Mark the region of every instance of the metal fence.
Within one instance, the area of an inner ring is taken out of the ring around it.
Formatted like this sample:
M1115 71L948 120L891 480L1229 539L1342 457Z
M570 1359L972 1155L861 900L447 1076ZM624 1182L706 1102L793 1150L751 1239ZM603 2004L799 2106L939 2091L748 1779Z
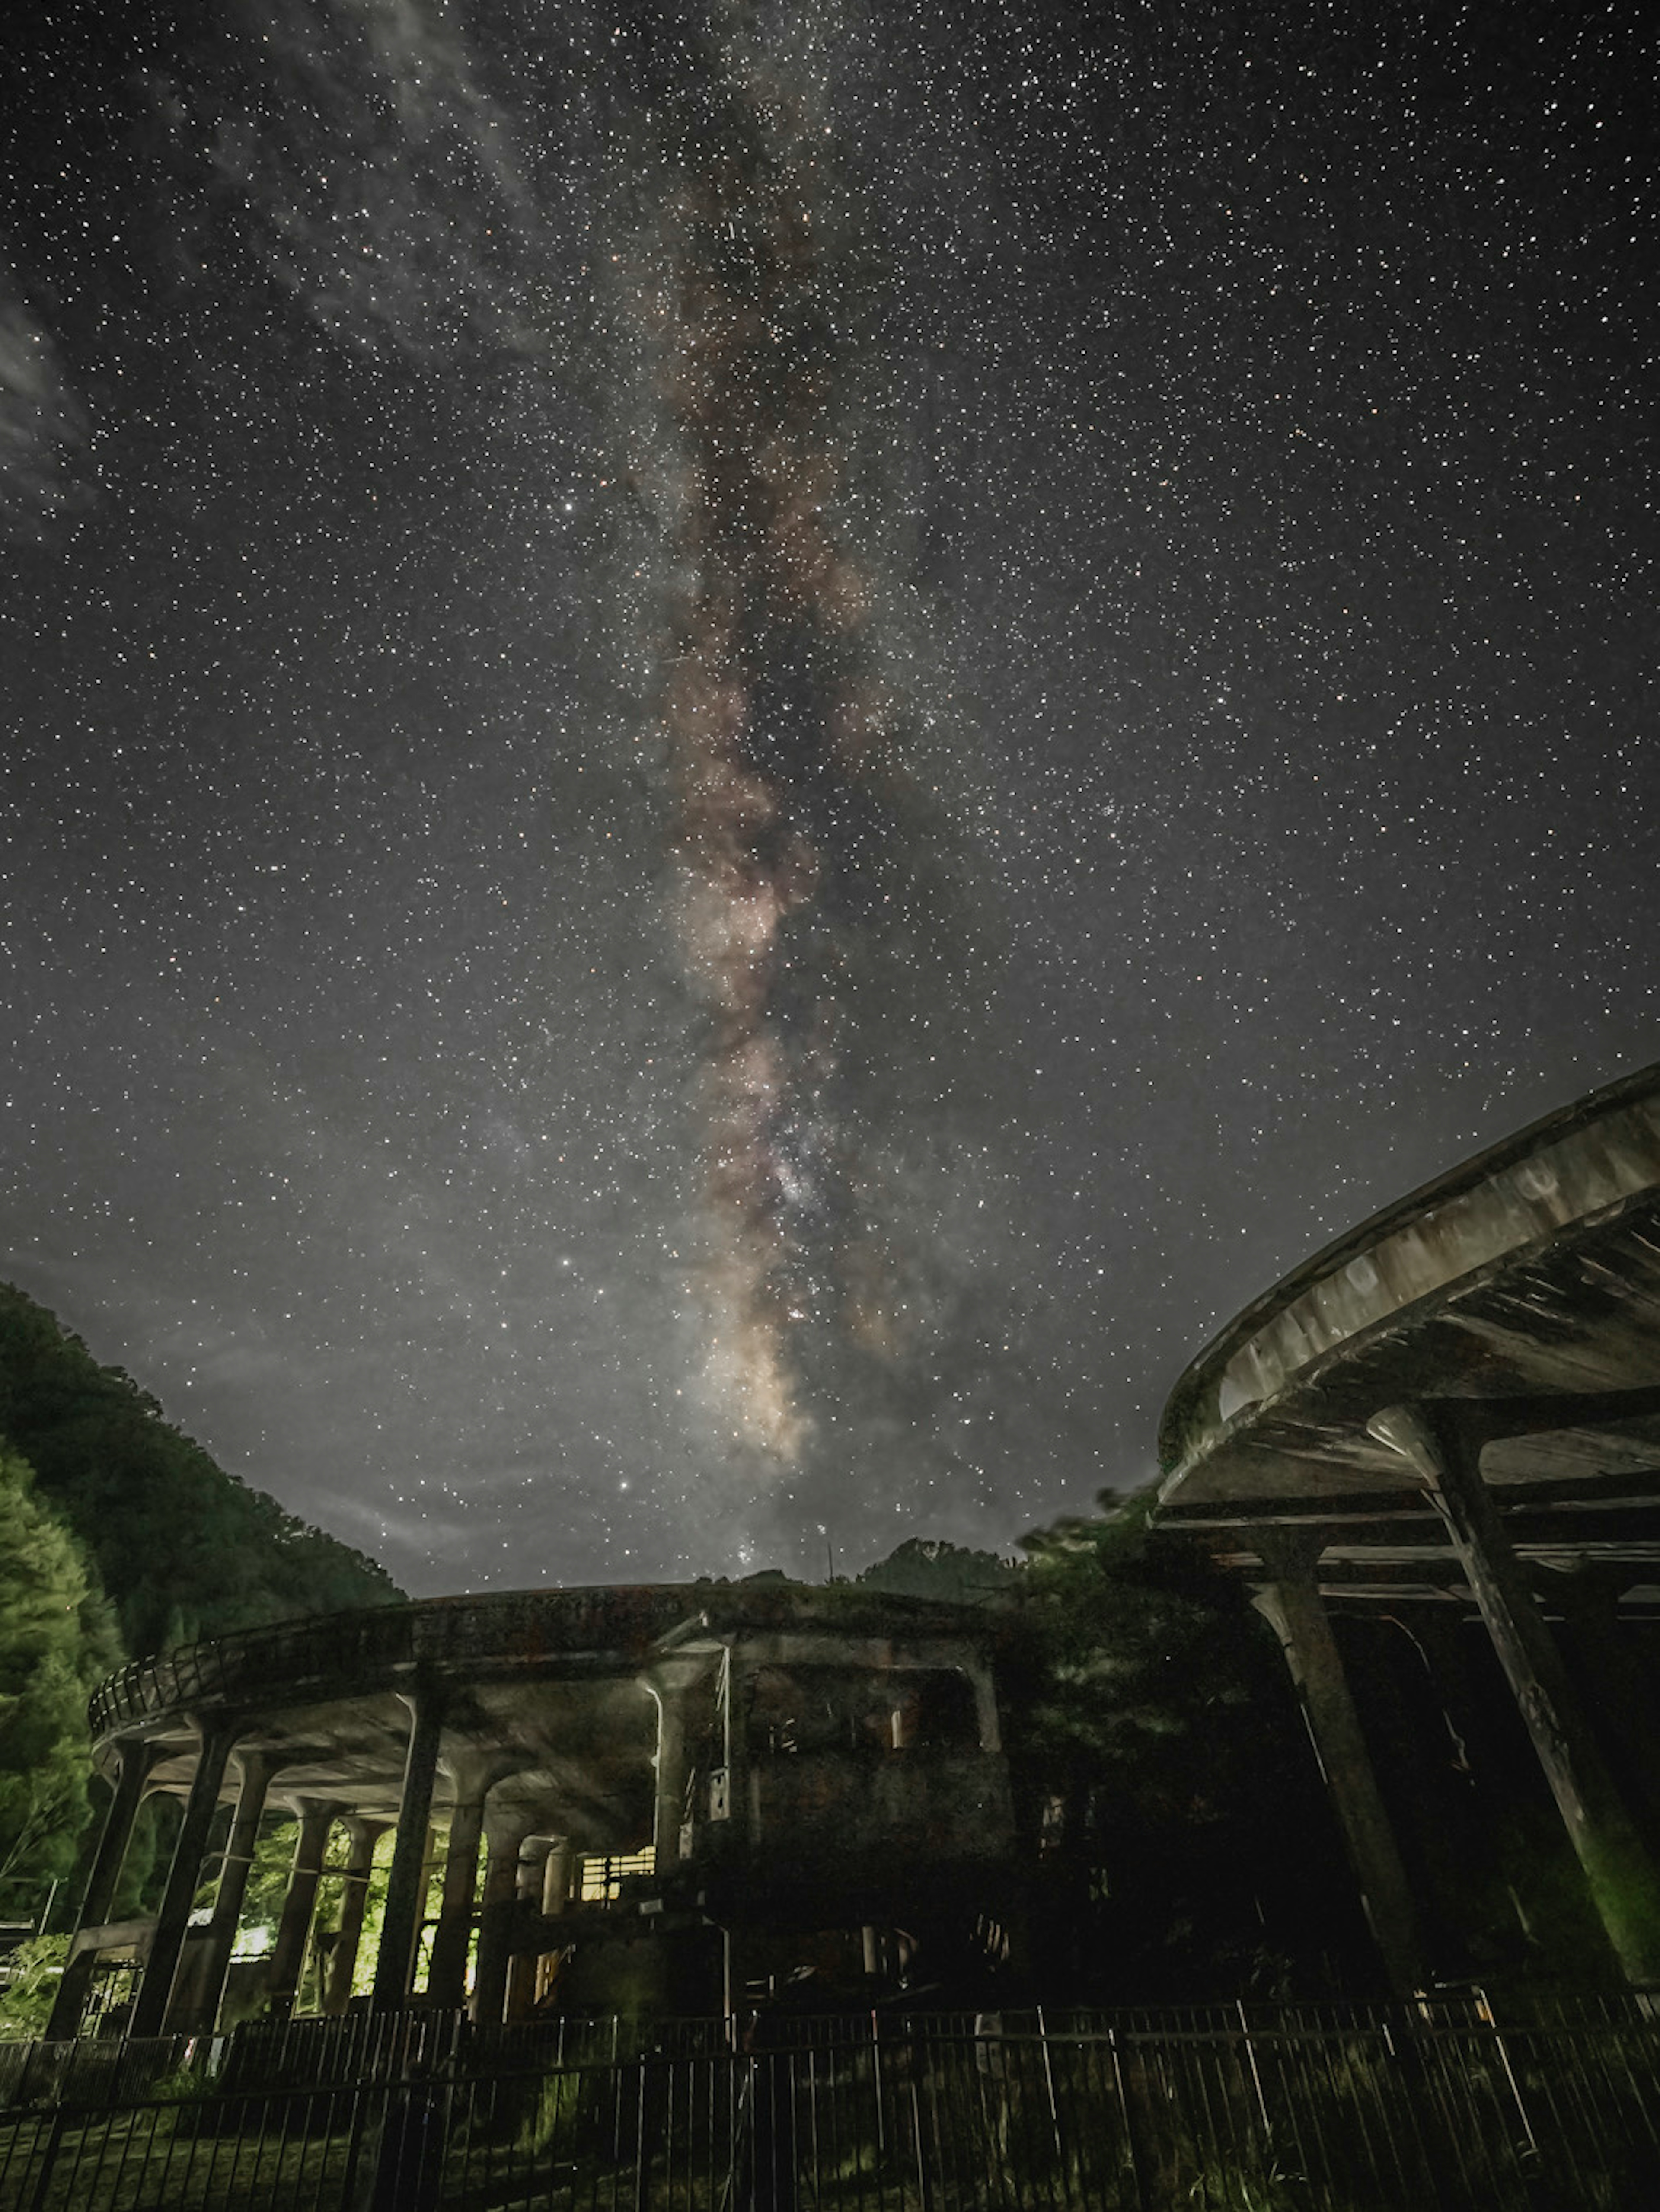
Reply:
M485 2212L1632 2212L1660 2202L1660 2028L1639 2000L1536 2008L1498 2025L1483 2005L1286 2012L766 2021L751 2049L732 2049L725 2023L562 2023L478 2043L453 2021L397 2034L392 2023L301 2051L230 2039L214 2075L184 2070L137 2094L112 2076L100 2095L62 2075L38 2102L0 2111L0 2207L23 2212L418 2212L444 2205ZM183 2065L190 2052L155 2047L150 2063Z

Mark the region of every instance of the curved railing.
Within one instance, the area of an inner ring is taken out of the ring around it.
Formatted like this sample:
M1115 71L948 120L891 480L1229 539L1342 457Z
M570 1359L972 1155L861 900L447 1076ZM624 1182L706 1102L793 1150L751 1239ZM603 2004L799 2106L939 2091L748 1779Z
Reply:
M435 1599L328 1615L306 1616L185 1646L133 1663L98 1686L88 1703L94 1741L142 1728L165 1717L228 1709L257 1711L299 1698L349 1695L468 1668L495 1674L533 1673L538 1665L590 1658L598 1668L642 1665L660 1639L692 1616L765 1633L813 1629L883 1635L902 1624L916 1632L993 1633L1004 1611L850 1587L702 1582L682 1584L591 1586Z
M243 1706L254 1711L319 1689L334 1695L395 1684L424 1671L442 1672L467 1666L514 1671L586 1654L621 1663L635 1662L696 1603L697 1591L684 1584L569 1589L435 1600L289 1620L183 1647L135 1662L100 1685L89 1701L89 1720L95 1741L170 1715Z
M1166 1495L1231 1431L1308 1369L1347 1342L1510 1255L1548 1241L1568 1227L1660 1186L1660 1063L1640 1070L1542 1119L1383 1210L1318 1252L1243 1310L1189 1365L1170 1396L1160 1426L1159 1455Z

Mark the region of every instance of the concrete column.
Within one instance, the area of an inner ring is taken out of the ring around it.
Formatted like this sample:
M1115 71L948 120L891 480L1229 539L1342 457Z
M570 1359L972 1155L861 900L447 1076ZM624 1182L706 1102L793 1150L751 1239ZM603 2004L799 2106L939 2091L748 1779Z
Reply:
M1323 1541L1316 1533L1267 1528L1252 1536L1269 1577L1255 1593L1254 1602L1276 1631L1298 1687L1368 1920L1392 1993L1403 1997L1425 1986L1425 1973L1410 1889L1317 1582L1316 1565Z
M569 1838L554 1838L544 1864L541 1909L544 1917L556 1917L563 1914L569 1902L575 1863L574 1848Z
M658 1713L654 1826L654 1865L657 1876L667 1875L679 1862L679 1847L686 1779L685 1680L675 1673L648 1681Z
M728 1643L724 1649L719 1682L720 1723L725 1773L727 1818L735 1824L740 1824L745 1840L752 1840L753 1824L747 1800L747 1782L750 1768L746 1735L745 1687L748 1678L741 1670L739 1652L735 1643Z
M404 1700L412 1712L404 1774L371 2002L375 2010L398 2010L408 2002L427 1885L429 1820L441 1733L442 1702L437 1691L423 1690Z
M275 1940L268 1979L267 2015L283 2021L292 2017L297 1998L329 1832L340 1809L333 1802L296 1796L289 1800L297 1822L295 1849Z
M515 1895L518 1905L528 1915L538 1915L546 1884L546 1865L556 1847L553 1838L534 1835L521 1839L516 1873ZM532 2017L538 1998L542 1956L533 1951L514 1952L509 1957L504 2018L510 2023Z
M46 2031L48 2039L67 2039L78 2034L98 1955L96 1946L80 1940L108 1923L134 1827L149 1775L165 1747L137 1738L121 1739L116 1747L117 1765L113 1788L78 1919L76 1941L58 1987Z
M1001 1749L1000 1722L994 1685L990 1669L978 1660L966 1662L964 1669L974 1697L979 1745L982 1751L998 1753Z
M432 1948L427 1988L431 2002L440 2007L459 2008L466 2002L466 1974L474 1922L479 1850L483 1827L485 1804L490 1789L514 1769L509 1762L462 1751L447 1759L454 1789L454 1802L450 1821L440 1911Z
M541 1867L540 1910L544 1920L556 1920L563 1915L570 1901L575 1855L569 1838L551 1838ZM535 1962L534 2002L541 2002L556 1988L556 1978L563 1948L555 1936L552 1948L542 1954Z
M499 2025L505 2017L510 1947L517 1899L520 1846L532 1826L532 1815L520 1807L486 1814L487 1856L480 1916L480 1934L475 1975L472 2016L479 2025Z
M193 2027L209 2032L215 2027L240 1921L254 1844L274 1762L264 1753L238 1753L239 1792L231 1828L222 1859L219 1881L207 1936L207 1949L201 1988L201 2015Z
M1660 1984L1660 1877L1606 1765L1481 1475L1479 1401L1465 1411L1443 1403L1391 1407L1370 1422L1371 1431L1401 1454L1421 1478L1444 1520L1588 1881L1596 1907L1627 1979L1639 1985Z
M354 1814L346 1820L350 1851L343 1873L339 1928L325 1967L321 2008L326 2015L344 2014L350 2004L362 1933L375 1846L390 1822L365 1820Z
M165 2033L168 2008L211 1823L218 1802L228 1760L240 1723L223 1717L198 1723L199 1746L197 1763L129 2031L133 2039Z

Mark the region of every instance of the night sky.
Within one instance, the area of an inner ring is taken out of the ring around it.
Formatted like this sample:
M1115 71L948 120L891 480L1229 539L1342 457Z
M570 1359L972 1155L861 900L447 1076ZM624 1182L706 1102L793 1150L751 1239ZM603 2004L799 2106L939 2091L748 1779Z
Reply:
M1634 7L1120 4L314 0L24 4L11 44L0 206L12 268L0 291L4 1049L0 1268L143 1382L230 1469L379 1558L414 1592L864 1564L913 1534L994 1546L1149 1475L1162 1398L1213 1329L1329 1235L1547 1109L1656 1055L1656 49Z

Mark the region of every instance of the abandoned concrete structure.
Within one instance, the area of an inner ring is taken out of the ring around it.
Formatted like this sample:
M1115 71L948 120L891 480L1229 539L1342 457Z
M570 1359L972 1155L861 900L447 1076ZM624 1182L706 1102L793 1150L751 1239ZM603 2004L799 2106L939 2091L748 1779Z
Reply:
M322 1883L339 1890L317 2002L327 2013L349 2004L376 1841L393 1839L370 2005L470 2007L482 2021L525 2017L540 2001L711 2013L731 2007L734 1978L840 1947L873 1968L885 1941L923 1939L944 1915L1006 1915L1013 1826L986 1617L921 1601L764 1584L559 1590L438 1601L292 1623L173 1652L116 1676L94 1699L94 1723L112 1798L49 2033L76 2034L99 1960L123 1952L140 1961L127 2028L134 2036L208 2028L218 2016L258 1823L279 1809L293 1818L293 1869L263 1980L267 2014L292 2013ZM139 1804L159 1790L183 1805L164 1893L153 1921L109 1923ZM325 1845L338 1823L350 1843L344 1863L325 1875ZM217 1868L217 1885L205 1923L192 1903Z
M1660 1984L1660 1904L1652 1808L1643 1808L1608 1737L1620 1700L1619 1632L1660 1606L1660 1067L1650 1067L1554 1115L1385 1210L1330 1245L1247 1308L1185 1371L1161 1426L1162 1525L1190 1531L1253 1582L1297 1680L1389 1978L1401 1993L1425 1985L1418 1915L1333 1632L1332 1607L1408 1608L1419 1620L1475 1611L1485 1624L1620 1964L1633 1983Z

